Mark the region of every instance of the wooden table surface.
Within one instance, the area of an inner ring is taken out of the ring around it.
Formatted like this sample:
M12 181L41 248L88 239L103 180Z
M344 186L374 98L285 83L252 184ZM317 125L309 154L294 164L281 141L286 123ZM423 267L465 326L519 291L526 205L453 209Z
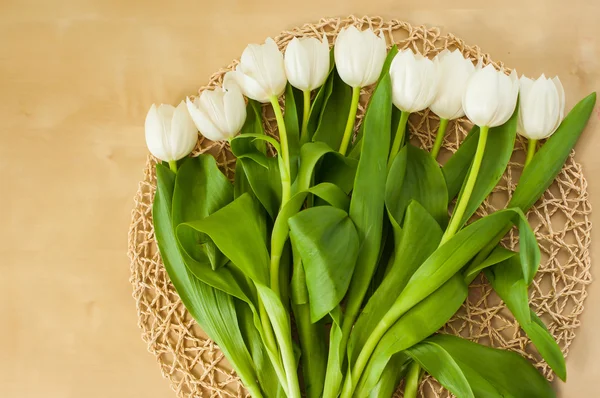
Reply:
M147 156L142 129L146 112L152 102L176 103L206 82L210 74L240 55L247 42L262 42L265 37L323 16L378 15L441 28L479 46L521 73L559 75L566 89L569 109L582 96L600 88L600 2L587 0L506 0L485 6L483 1L313 0L282 2L231 0L161 1L149 0L1 0L0 5L0 204L2 224L0 235L0 398L143 397L147 398L175 396L140 337L129 278L129 265L126 250L132 200ZM600 380L600 339L596 338L600 322L600 282L591 285L581 326L568 358L569 382L558 386L560 397L596 397ZM577 147L577 160L583 163L593 208L600 209L600 108ZM596 228L592 247L593 275L597 274L600 245ZM600 226L600 210L593 214L595 224Z

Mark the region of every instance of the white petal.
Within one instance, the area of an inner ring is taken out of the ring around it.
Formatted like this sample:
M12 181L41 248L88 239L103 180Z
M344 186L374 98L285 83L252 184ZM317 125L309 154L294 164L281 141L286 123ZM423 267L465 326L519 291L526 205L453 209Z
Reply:
M224 108L226 120L226 128L224 132L228 138L235 136L241 129L246 119L246 107L244 99L241 93L237 87L231 87L225 94L223 99L224 103Z
M153 103L147 114L145 121L145 137L148 149L153 156L163 161L169 161L173 160L170 155L171 153L168 140L166 139L165 129L157 108ZM170 122L169 124L169 130L170 128Z
M241 70L237 70L231 75L241 88L244 94L248 97L254 100L264 103L270 102L270 96L263 86L260 85L256 80L240 71Z
M475 70L475 67L469 59L465 59L458 50L451 52L444 50L437 57L439 61L439 82L438 91L435 100L430 106L431 110L439 116L449 120L455 119L464 116L464 111L462 107L462 97L467 85L468 79Z
M184 101L181 101L179 105L175 108L171 122L171 134L169 135L174 160L178 160L186 156L191 153L195 146L198 138L197 134L197 130L191 118Z
M213 122L207 114L201 109L199 107L200 102L197 97L193 103L187 97L186 102L189 113L196 127L202 135L212 141L218 141L223 140L227 138L217 126Z
M344 82L352 87L361 87L364 75L364 65L366 65L366 59L369 54L369 50L364 41L361 34L354 25L352 25L341 30L336 39L334 50L334 56L337 71L340 77Z
M363 32L363 39L367 42L370 49L370 54L366 61L364 75L361 85L363 87L368 86L375 83L379 77L387 54L386 42L382 31L378 37L373 31L369 29Z
M479 126L489 126L495 115L499 107L499 80L498 76L500 72L496 71L491 64L483 68L475 71L469 79L463 97L463 108L467 117L475 124Z
M507 122L513 114L516 107L519 89L519 83L516 70L513 70L510 76L506 76L503 72L498 72L499 100L498 107L492 120L489 124L489 127L494 127L499 126Z
M286 73L288 79L291 85L303 91L310 90L310 81L311 65L310 53L305 45L297 38L293 38L288 45L285 52L284 61Z
M330 65L329 44L326 36L324 33L322 40L317 43L313 48L314 54L312 64L310 84L310 89L312 90L323 85L329 73Z

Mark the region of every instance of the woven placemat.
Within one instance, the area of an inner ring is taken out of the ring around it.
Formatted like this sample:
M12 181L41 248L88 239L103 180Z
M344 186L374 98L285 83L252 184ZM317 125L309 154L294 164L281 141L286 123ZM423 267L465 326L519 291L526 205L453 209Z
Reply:
M157 250L153 229L151 207L155 190L154 158L149 157L136 195L129 235L128 255L131 261L131 280L143 340L148 344L149 351L156 356L163 376L168 379L177 395L183 397L241 397L248 396L217 346L201 331L182 304L166 273ZM587 285L591 282L589 249L591 227L587 183L572 152L554 183L528 214L542 251L542 261L540 270L530 290L530 299L533 310L543 319L566 355L580 321ZM445 332L460 335L481 343L518 352L532 361L550 379L554 378L551 370L541 359L510 313L482 277L471 285L469 298L460 311L444 328ZM438 28L416 27L398 20L385 21L378 17L351 17L345 18L329 18L281 33L274 38L282 50L293 37L312 36L321 37L325 32L331 44L340 29L348 24L384 31L389 45L396 43L401 48L409 47L431 57L446 48L457 48L474 61L482 57L485 64L504 65L493 60L476 46L470 46L451 34L442 34ZM500 184L479 211L480 215L502 208L506 204L518 181L524 158L524 143L520 140ZM414 142L427 149L431 148L440 119L427 110L411 116L409 126ZM235 162L226 143L215 143L200 137L194 155L209 152L215 156L223 171L232 177ZM442 156L455 151L471 126L467 119L449 123ZM426 377L421 386L422 397L446 397L450 396L436 381ZM224 74L235 66L236 62L215 73L203 89L220 85ZM265 125L269 134L276 134L276 124L265 107ZM358 128L370 90L362 92ZM517 236L512 234L503 242L510 248L517 246Z

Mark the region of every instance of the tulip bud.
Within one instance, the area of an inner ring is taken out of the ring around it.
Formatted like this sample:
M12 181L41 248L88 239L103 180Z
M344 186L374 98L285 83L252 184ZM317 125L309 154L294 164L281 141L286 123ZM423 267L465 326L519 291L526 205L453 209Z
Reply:
M242 54L240 62L235 71L231 76L236 80L244 95L254 100L264 103L270 102L271 98L280 96L284 91L287 83L283 55L279 50L277 45L271 38L267 38L264 45L254 44L248 45Z
M430 107L431 111L443 119L451 120L459 118L465 115L462 104L462 98L466 88L468 80L475 70L475 67L469 59L464 58L462 54L458 49L451 52L445 49L435 57L439 63L438 67L440 79L436 97Z
M479 126L494 127L504 124L512 115L515 109L519 90L519 83L515 69L509 76L500 71L498 71L490 64L482 69L479 66L469 79L467 83L462 102L463 108L466 115L473 123Z
M390 76L392 84L392 98L394 105L402 111L410 113L420 111L428 107L436 97L439 78L437 59L431 60L419 54L415 54L411 49L400 50L394 58L390 67Z
M158 107L153 104L148 112L145 122L145 133L146 141L149 151L157 158L163 161L170 162L176 161L186 156L191 153L195 146L198 138L197 130L186 108L186 104L182 101L176 108L168 104L162 104Z
M246 118L246 107L244 99L240 89L234 81L228 79L227 74L222 88L217 88L213 90L205 90L192 102L188 97L186 100L188 110L193 121L197 128L203 136L213 141L217 141L229 139L233 137L241 130Z
M518 122L518 131L520 135L532 140L538 140L546 138L553 134L561 123L564 116L565 106L565 95L563 87L558 77L551 79L547 79L543 74L535 81L524 76L520 77L520 108Z
M368 86L376 82L381 72L387 53L385 40L382 31L378 37L370 28L364 31L359 31L355 26L350 26L341 30L336 39L334 49L334 55L337 71L340 77L345 83L354 88Z
M330 64L329 47L328 41L325 34L321 42L316 38L293 38L288 45L285 52L284 62L286 75L291 85L303 91L310 91L323 85L328 76Z

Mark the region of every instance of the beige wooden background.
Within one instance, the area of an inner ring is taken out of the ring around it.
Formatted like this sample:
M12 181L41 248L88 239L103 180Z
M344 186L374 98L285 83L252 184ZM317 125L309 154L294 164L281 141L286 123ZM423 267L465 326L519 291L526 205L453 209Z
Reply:
M139 335L130 285L126 245L132 200L146 157L142 126L146 112L152 102L176 103L202 85L211 73L240 55L246 44L320 17L369 14L406 20L413 24L436 25L482 47L494 57L527 74L559 74L567 93L569 107L589 91L600 90L600 3L596 0L522 0L453 2L445 0L303 0L299 1L217 0L175 1L135 0L0 0L0 398L150 397L174 397ZM569 383L558 386L561 397L597 397L600 384L600 282L592 285L583 322L568 359ZM582 162L588 178L595 224L600 227L600 108L577 148L577 159ZM594 230L593 275L600 274L600 229Z

